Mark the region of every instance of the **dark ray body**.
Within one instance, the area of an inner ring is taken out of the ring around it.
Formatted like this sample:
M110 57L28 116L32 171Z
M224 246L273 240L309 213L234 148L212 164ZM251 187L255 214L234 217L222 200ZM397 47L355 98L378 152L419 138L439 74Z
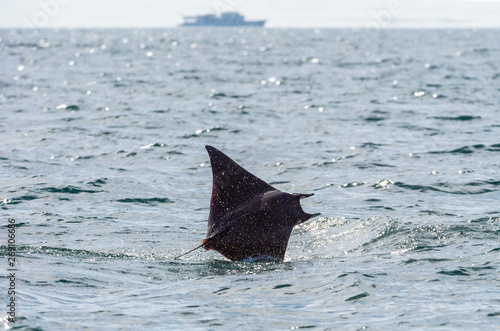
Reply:
M213 187L208 224L207 238L203 240L201 246L208 250L212 249L217 251L232 261L238 261L249 258L271 258L283 260L291 233L294 226L318 215L305 213L302 209L300 203L301 198L310 196L313 194L291 194L280 191L247 171L222 152L211 146L206 146L211 162L213 177Z

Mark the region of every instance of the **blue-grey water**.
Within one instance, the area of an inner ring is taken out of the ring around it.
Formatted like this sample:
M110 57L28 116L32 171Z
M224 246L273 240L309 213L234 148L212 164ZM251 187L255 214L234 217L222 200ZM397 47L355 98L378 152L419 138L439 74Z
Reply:
M0 74L1 268L2 328L21 330L170 329L360 329L500 329L500 47L497 30L250 30L232 29L110 30L0 30ZM206 144L219 148L250 171L283 191L316 194L302 203L305 211L323 215L294 228L284 262L230 262L214 251L198 250L176 261L172 258L198 245L205 238L212 182ZM7 219L16 219L17 268L16 289L16 323L7 323Z

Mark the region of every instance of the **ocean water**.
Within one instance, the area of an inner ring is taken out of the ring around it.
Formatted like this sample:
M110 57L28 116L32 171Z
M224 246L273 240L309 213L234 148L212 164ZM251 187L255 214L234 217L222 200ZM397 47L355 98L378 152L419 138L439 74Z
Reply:
M108 30L0 30L0 78L1 266L2 328L15 330L174 329L342 329L346 330L427 329L500 329L500 49L497 30L286 30L232 29ZM212 179L206 144L219 148L251 172L283 191L316 194L302 202L305 211L323 215L294 228L284 262L230 262L216 252L198 250L180 259L172 258L198 245L205 238ZM8 219L16 219L16 323L6 323L8 281L7 242Z

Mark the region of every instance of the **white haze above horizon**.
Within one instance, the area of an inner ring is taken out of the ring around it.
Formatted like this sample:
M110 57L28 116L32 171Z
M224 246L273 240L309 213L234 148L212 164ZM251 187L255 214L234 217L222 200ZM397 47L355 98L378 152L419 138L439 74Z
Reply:
M197 0L175 1L155 0L129 1L107 0L0 0L0 28L51 28L58 27L81 28L122 27L174 27L183 22L183 16L190 15L216 14L222 11L237 11L246 16L247 20L267 19L266 27L272 28L287 27L307 28L326 27L359 27L382 28L400 27L415 28L465 28L500 27L500 0L353 0L349 1L333 0L312 0L308 1L288 0Z

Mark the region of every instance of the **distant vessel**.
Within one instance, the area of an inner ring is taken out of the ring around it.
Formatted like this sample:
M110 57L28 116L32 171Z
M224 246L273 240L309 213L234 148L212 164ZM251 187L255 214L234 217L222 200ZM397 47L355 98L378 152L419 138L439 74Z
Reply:
M185 21L181 26L246 26L261 27L265 25L266 20L252 21L246 21L244 17L240 14L236 12L227 12L217 16L212 14L197 16L188 16L184 17Z

